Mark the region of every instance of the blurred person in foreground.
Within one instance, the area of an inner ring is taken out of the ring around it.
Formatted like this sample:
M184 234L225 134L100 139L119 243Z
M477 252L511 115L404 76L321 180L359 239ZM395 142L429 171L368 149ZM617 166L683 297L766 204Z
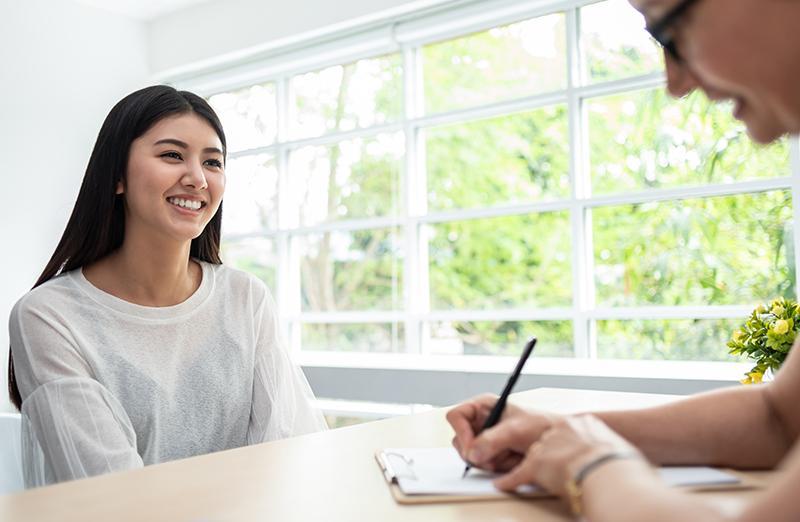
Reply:
M693 396L677 402L648 409L563 416L526 410L509 404L499 424L476 436L497 398L483 395L452 408L447 417L455 432L454 445L464 459L481 468L506 473L495 482L500 489L512 491L522 484L535 483L566 499L574 511L591 521L677 521L692 520L789 521L800 520L800 496L796 495L800 477L800 410L794 403L800 396L800 349L794 349L773 382L765 385L738 387ZM680 98L699 88L712 100L733 100L735 117L744 122L752 140L763 144L800 132L800 91L793 77L800 76L800 0L630 0L645 17L648 30L664 49L668 92ZM666 487L654 471L654 465L708 465L747 469L781 468L783 472L739 514L723 513L695 496Z

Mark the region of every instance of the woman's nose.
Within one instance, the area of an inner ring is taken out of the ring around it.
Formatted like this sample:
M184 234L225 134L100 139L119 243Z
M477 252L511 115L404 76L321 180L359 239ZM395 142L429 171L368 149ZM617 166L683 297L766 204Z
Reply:
M665 53L665 60L667 83L667 89L670 94L675 97L682 97L690 93L696 88L700 86L699 82L689 66L684 62L679 62Z
M195 162L188 162L188 169L182 180L183 184L199 190L207 188L206 180L202 164Z

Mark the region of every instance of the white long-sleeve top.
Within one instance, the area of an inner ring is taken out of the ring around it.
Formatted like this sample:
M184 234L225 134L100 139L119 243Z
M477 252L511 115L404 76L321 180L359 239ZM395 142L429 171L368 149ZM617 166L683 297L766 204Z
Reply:
M278 337L273 301L264 283L249 274L222 266L202 262L202 282L190 299L171 307L144 307L120 299L92 286L79 269L58 276L21 297L11 312L9 330L16 377L22 399L23 457L26 486L31 487L147 465L325 429L325 420L312 404L313 394L300 369L292 364Z

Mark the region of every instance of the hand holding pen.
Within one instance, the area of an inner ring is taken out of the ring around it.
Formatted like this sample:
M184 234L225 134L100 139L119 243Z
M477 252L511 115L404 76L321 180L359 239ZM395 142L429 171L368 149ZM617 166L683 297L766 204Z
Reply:
M526 345L518 362L514 370L511 374L499 398L495 403L480 429L474 433L474 437L476 437L486 430L496 425L500 419L506 407L508 397L517 381L526 362L536 345L537 340L535 337L530 339ZM459 419L459 406L447 413L447 418L456 431L456 439L453 441L457 443L459 434L459 428L463 428L463 422L458 421L467 419ZM463 476L465 477L472 465L471 461L462 454L466 461L466 467ZM472 427L467 423L471 432Z

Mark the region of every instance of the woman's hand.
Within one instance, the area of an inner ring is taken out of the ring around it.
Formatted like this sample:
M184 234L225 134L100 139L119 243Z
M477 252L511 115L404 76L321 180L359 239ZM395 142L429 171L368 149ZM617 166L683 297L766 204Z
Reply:
M639 451L595 416L585 414L561 418L535 442L530 446L524 457L509 473L495 481L495 485L500 489L507 491L515 491L519 485L534 483L559 496L564 496L566 483L587 463L605 454L616 452L630 453L636 455ZM643 458L637 465L648 467Z
M493 471L506 471L517 465L522 459L527 449L548 429L561 417L556 415L537 412L529 412L508 402L499 423L476 437L476 433L481 429L498 397L489 393L474 398L455 407L448 412L446 418L455 431L453 445L464 459L477 467Z

